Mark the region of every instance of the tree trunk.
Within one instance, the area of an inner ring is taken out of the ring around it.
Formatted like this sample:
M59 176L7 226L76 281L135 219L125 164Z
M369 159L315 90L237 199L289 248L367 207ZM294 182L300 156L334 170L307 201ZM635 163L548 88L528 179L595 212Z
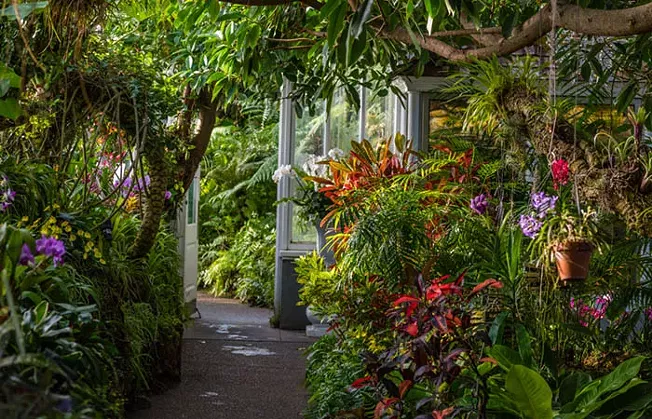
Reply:
M580 199L596 205L604 210L618 214L626 223L629 228L645 236L652 237L652 195L641 193L640 188L642 177L638 154L631 155L627 161L617 162L602 160L592 144L577 135L572 124L562 118L557 118L554 122L541 106L543 96L532 93L522 86L513 86L505 89L499 97L499 104L510 124L518 126L538 155L546 156L549 162L559 158L568 161L573 180L577 185Z
M192 141L188 140L188 142L191 147L188 157L179 162L179 166L181 170L180 175L184 192L188 189L200 164L203 157L210 142L211 135L217 119L217 103L212 100L210 90L205 88L200 93L196 103L199 107L199 116L200 124L197 133L193 136ZM189 130L181 133L189 138L190 134ZM182 124L179 129L187 129ZM187 111L192 113L192 108ZM182 121L187 119L183 117Z
M164 156L164 150L162 146L155 146L146 152L146 156L149 166L150 184L144 197L144 206L142 222L135 241L130 251L130 256L135 259L141 258L145 257L155 242L161 220L165 207L165 195L168 184L168 173Z

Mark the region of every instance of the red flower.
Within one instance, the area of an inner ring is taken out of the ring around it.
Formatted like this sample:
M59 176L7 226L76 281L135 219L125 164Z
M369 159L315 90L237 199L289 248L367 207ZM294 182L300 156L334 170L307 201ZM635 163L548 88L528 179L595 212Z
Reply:
M568 162L563 159L557 159L551 163L551 168L553 180L553 185L555 190L558 190L559 185L566 185L569 180L569 167Z

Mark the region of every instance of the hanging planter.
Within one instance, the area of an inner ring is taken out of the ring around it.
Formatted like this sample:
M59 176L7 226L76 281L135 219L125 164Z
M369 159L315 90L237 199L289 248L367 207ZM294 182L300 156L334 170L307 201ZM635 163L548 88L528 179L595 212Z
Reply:
M586 279L588 275L591 256L594 250L594 246L590 243L586 241L568 241L554 245L553 251L559 276L562 282L578 281L582 281Z

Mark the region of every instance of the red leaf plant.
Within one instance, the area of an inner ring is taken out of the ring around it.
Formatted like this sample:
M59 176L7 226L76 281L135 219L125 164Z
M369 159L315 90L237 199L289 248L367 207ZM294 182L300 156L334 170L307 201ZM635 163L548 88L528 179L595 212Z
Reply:
M483 356L485 348L491 344L485 324L475 321L473 315L481 306L478 299L487 288L500 288L503 284L493 279L486 280L470 289L464 287L465 272L452 280L449 274L431 280L419 274L416 293L400 295L393 299L386 316L393 322L396 333L395 346L377 355L365 353L365 363L369 376L355 382L374 387L382 397L375 409L375 418L413 417L418 419L443 418L471 413L477 413L484 417L489 395L486 377L479 371L495 367L495 360ZM463 397L466 404L458 404Z

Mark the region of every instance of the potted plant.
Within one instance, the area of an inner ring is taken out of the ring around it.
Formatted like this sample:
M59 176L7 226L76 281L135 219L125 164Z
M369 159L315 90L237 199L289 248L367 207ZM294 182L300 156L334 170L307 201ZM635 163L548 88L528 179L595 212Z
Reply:
M292 176L296 182L296 191L295 195L279 202L291 202L298 206L298 216L309 224L315 226L317 234L316 246L320 254L324 259L327 266L331 266L335 264L334 252L327 247L328 227L323 225L323 220L328 212L332 202L325 194L320 191L322 184L330 179L330 169L329 162L333 160L337 161L345 155L341 149L332 149L326 156L308 155L301 168L286 165L279 168L274 174L273 178L276 183L284 176Z
M544 223L544 232L547 236L551 253L555 260L559 277L563 282L586 279L588 275L590 260L593 252L596 247L595 236L597 229L594 222L595 212L590 210L583 211L579 217L566 211L552 217Z
M531 247L539 263L547 266L555 263L560 280L565 284L570 281L585 280L588 275L591 256L598 244L596 217L596 212L589 208L584 210L571 203L564 205L564 201L558 204L559 197L541 192L531 194L530 211L520 216L519 224L524 235L532 239Z

